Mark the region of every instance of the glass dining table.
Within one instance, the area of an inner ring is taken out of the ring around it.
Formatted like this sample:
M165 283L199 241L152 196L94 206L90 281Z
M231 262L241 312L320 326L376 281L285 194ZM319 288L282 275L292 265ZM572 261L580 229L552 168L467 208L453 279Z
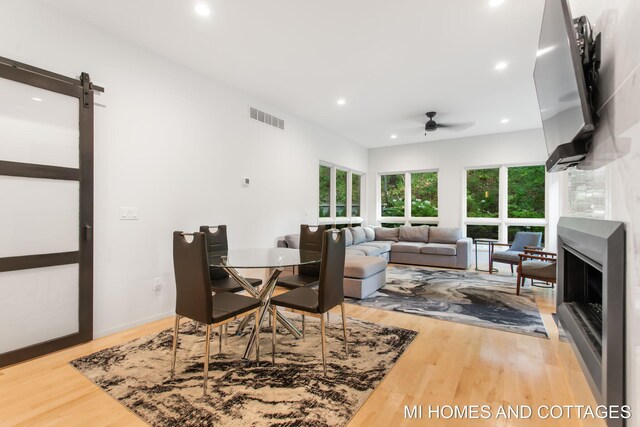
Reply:
M284 268L321 262L321 253L319 252L288 248L257 248L253 249L233 249L209 253L209 266L223 269L238 282L246 292L262 301L262 305L259 311L259 322L261 326L265 315L269 312L270 300L278 279ZM255 268L272 270L270 277L260 290L256 290L252 285L239 274L238 269L257 269ZM300 331L285 317L278 313L277 320L293 335L297 338L301 337ZM257 335L254 327L250 335L243 357L248 358L255 343ZM240 324L235 334L240 335L250 320L245 318Z

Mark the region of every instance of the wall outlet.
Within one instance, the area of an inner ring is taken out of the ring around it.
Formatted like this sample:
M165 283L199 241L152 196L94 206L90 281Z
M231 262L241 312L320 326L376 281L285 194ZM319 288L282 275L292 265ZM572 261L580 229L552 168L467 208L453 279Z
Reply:
M138 220L139 216L137 207L120 207L120 220Z
M162 290L163 286L162 278L160 277L158 277L153 280L152 289L154 292L158 292Z
M242 177L241 182L241 186L244 187L248 187L250 184L250 178L248 177Z

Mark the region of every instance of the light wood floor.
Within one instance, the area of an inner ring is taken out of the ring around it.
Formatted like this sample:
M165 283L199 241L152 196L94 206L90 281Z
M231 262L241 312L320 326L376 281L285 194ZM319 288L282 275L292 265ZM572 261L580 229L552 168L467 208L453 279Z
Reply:
M428 405L490 405L495 408L500 405L596 405L585 379L568 343L559 341L556 327L550 313L554 311L553 290L534 288L535 297L550 335L549 340L410 315L347 305L347 316L415 330L420 334L351 421L350 426L400 426L404 425L463 426L604 426L605 423L565 418L561 420L520 419L460 420L427 419ZM68 365L69 361L87 354L171 327L174 318L167 318L71 348L21 364L0 370L0 425L95 426L125 426L145 425L139 419ZM404 405L423 405L423 420L404 420Z

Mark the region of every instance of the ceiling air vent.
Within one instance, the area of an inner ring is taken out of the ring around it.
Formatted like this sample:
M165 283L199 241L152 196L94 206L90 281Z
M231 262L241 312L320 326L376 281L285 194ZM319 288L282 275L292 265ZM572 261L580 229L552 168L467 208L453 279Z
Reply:
M253 107L250 107L250 115L249 113L250 118L265 124L284 130L284 120L270 114L264 112Z

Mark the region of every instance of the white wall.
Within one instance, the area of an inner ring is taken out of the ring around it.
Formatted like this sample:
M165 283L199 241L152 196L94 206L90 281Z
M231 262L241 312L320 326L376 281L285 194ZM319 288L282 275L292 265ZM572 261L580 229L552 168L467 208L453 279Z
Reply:
M171 251L171 232L178 229L195 230L202 224L228 223L231 247L273 247L277 236L297 230L300 222L317 222L318 162L323 160L367 172L367 149L233 89L125 42L33 1L0 0L0 55L65 75L76 76L83 71L89 72L94 82L106 88L106 93L98 98L95 116L95 215L94 331L100 335L173 312L175 297ZM286 120L285 132L248 119L248 105L257 106ZM119 221L120 206L139 207L139 221ZM151 291L154 277L162 277L165 287L159 295ZM241 176L251 177L252 185L245 189L240 187Z
M441 226L462 227L464 219L462 209L464 191L462 183L465 167L494 166L505 164L520 164L545 163L547 156L542 129L530 130L439 141L375 149L369 150L368 197L368 221L375 224L377 211L376 192L376 178L378 174L401 171L439 169L438 209ZM557 214L553 213L549 215L549 224L557 222ZM548 175L548 179L551 192L555 182L552 175ZM550 230L548 234L556 234Z
M627 248L626 269L626 309L627 403L631 405L635 415L628 425L640 426L640 418L637 413L640 409L640 211L640 105L640 38L638 34L637 24L640 19L640 3L636 0L610 0L606 2L591 0L570 0L573 16L586 15L594 25L595 31L602 33L602 61L599 87L601 92L599 109L600 121L596 134L593 150L582 166L588 169L604 168L608 187L606 218L625 222Z

